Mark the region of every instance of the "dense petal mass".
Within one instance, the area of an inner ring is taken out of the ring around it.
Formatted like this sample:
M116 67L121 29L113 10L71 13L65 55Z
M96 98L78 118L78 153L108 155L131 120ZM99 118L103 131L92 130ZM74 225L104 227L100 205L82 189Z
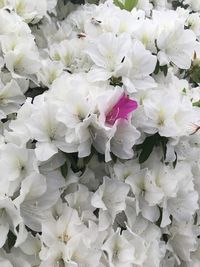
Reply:
M200 104L200 0L194 0L54 0L0 0L0 267L178 267L200 267Z

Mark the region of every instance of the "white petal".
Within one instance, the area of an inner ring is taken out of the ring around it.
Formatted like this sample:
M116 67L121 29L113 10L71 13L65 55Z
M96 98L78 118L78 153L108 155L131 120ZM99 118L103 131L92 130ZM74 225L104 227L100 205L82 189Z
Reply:
M35 152L37 159L41 161L45 161L49 159L55 154L59 151L58 150L57 148L54 144L46 143L40 143L38 142L36 146Z

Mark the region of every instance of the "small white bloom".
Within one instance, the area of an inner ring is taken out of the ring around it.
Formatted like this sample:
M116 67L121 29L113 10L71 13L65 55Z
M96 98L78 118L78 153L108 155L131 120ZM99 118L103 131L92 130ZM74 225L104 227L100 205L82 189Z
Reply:
M103 33L98 39L98 40L93 43L89 44L88 49L87 47L86 52L90 57L95 64L92 68L87 77L92 81L105 81L113 76L118 77L121 69L122 69L124 60L126 60L127 55L130 48L130 38L128 35L124 34L117 37L111 33Z
M154 72L157 60L156 56L153 56L149 51L145 49L144 45L139 41L134 41L133 45L129 51L127 58L128 63L127 64L122 71L122 75L123 79L122 80L129 93L139 90L145 90L147 89L156 87L156 84L154 80L150 75L150 74Z
M129 190L129 186L126 184L116 180L108 178L109 177L104 177L103 183L99 188L94 194L92 197L91 202L94 207L99 208L103 211L102 212L101 215L105 218L106 215L107 221L109 217L110 223L114 222L115 217L119 212L124 210L126 206L125 202L127 194L128 194Z
M172 248L174 252L181 260L186 261L190 261L190 254L195 251L197 247L197 243L196 239L195 234L193 231L191 223L186 224L186 223L182 222L184 223L175 224L171 227L170 231L171 233L171 237L168 242L169 244Z
M157 45L159 49L158 58L161 66L164 65L168 64L172 62L182 69L189 69L191 65L192 56L194 52L195 46L196 35L190 30L185 30L184 31L183 26L178 23L177 24L172 30L163 30L158 36L157 41Z

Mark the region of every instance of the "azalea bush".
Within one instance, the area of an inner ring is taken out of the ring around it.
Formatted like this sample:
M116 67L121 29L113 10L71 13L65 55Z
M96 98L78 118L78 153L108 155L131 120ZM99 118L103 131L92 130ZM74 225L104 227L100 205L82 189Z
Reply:
M0 0L0 221L0 267L200 267L200 261L200 59L200 0L102 0L98 1L32 0Z

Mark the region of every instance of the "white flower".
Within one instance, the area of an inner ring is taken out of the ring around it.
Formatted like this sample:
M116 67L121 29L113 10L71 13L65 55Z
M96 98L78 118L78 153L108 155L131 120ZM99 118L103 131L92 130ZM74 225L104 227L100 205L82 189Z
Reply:
M132 246L131 245L126 238L125 239L123 235L120 235L120 229L118 229L116 233L114 233L111 235L109 237L103 245L102 248L102 250L106 251L108 256L109 265L112 267L117 266L115 267L129 266L133 263L135 259Z
M22 17L27 23L31 22L32 23L37 23L46 13L47 5L47 1L43 0L36 4L35 2L28 0L9 0L18 15Z
M37 167L33 152L24 148L19 147L13 144L7 144L1 147L0 160L0 167L3 172L4 172L4 177L2 177L1 182L0 182L2 186L1 189L1 194L13 195L15 191L19 189L21 180L28 175L34 170L37 171Z
M153 3L155 7L159 10L159 9L163 10L161 9L171 8L171 3L167 3L169 2L166 0L153 0Z
M54 219L53 218L42 222L42 236L41 238L45 245L49 247L50 247L55 243L60 242L63 244L67 244L68 241L72 238L79 234L83 235L86 230L86 227L81 221L76 210L71 208L66 205L64 205L61 216L56 220Z
M197 243L196 239L195 234L193 231L191 223L186 224L186 223L182 222L184 223L175 224L171 227L170 231L172 235L170 239L169 240L169 244L172 248L174 252L181 260L186 261L190 261L190 254L195 251L197 247Z
M106 224L111 224L114 220L116 215L121 211L125 209L126 205L125 203L126 197L129 191L129 187L128 185L116 180L108 178L109 177L104 177L103 183L99 188L93 195L91 200L92 206L97 207L95 208L100 208L100 216L103 217L99 219L101 224L101 219L107 220Z
M0 203L0 211L1 215L0 220L1 235L0 244L0 248L1 246L2 248L6 241L8 232L9 232L9 229L13 231L16 235L18 235L17 226L20 228L19 226L22 222L22 218L21 218L19 210L17 209L10 198L6 197L2 198L1 196Z
M118 160L114 165L113 168L110 168L110 172L112 176L112 178L116 178L121 181L125 181L127 177L134 175L140 171L140 166L138 162L134 160L129 160L123 163Z
M136 128L128 123L125 119L124 121L119 122L119 123L117 126L116 131L110 143L110 150L118 157L124 159L128 159L132 158L134 153L132 148L136 141L140 136L140 132L136 130Z
M4 116L15 112L20 108L20 104L21 104L24 102L25 98L18 84L15 80L11 80L10 82L6 84L0 83L0 105L1 113L2 111L5 115Z
M47 160L51 157L58 152L57 143L58 142L64 143L64 137L66 130L66 128L64 124L60 122L56 119L58 107L55 103L51 102L46 102L41 98L39 98L34 102L36 109L31 116L30 120L26 124L30 132L32 139L37 140L35 152L38 160L43 161Z
M33 174L26 178L22 183L20 192L20 196L14 200L18 206L20 203L20 210L23 217L24 221L29 228L37 232L41 231L41 223L45 221L51 217L51 209L57 202L59 198L60 194L60 189L64 187L65 182L62 176L59 171L52 171L45 175L45 177L41 175L37 174ZM42 187L39 189L37 189L39 184Z
M149 14L153 6L152 5L149 1L150 0L140 0L139 2L138 0L137 8L140 9L144 10L147 14Z
M137 19L137 13L136 15L131 13L126 10L120 10L112 1L108 1L103 4L100 4L97 9L96 7L95 13L93 10L91 15L90 13L90 18L84 20L83 25L84 23L84 28L87 35L88 36L94 38L105 32L110 32L115 34L118 35L125 33L129 33L130 34L134 33L135 30L137 30L140 24Z
M193 13L189 15L187 19L187 23L189 28L197 35L198 39L200 38L200 17L198 13Z
M58 121L63 123L66 127L67 130L65 136L65 146L61 145L60 149L66 152L74 152L78 151L79 157L84 157L89 155L91 147L92 140L89 128L91 123L95 120L96 116L93 116L94 110L95 109L94 102L91 101L90 95L82 90L76 90L75 91L73 87L69 88L66 100L63 106L59 109L56 117Z
M47 217L47 212L46 214L44 210L41 211L40 202L40 197L46 192L47 188L46 181L45 177L41 175L36 173L32 173L32 174L25 178L22 182L19 196L14 200L15 205L20 209L20 211L26 225L32 229L39 232L40 228L39 227L34 225L34 221L38 219L37 217L43 217L43 219Z
M36 257L37 253L38 255L41 249L41 243L39 239L39 236L38 235L34 236L29 232L27 236L27 239L20 245L20 249L27 255L34 255Z
M195 212L198 208L198 195L196 191L194 191L194 188L193 175L191 171L191 167L189 164L183 163L179 163L174 171L174 175L175 175L178 182L177 187L178 192L177 190L176 196L172 196L169 198L164 199L163 203L161 205L163 208L163 213L161 225L163 228L171 222L170 217L171 214L177 222L184 222L182 221L188 222L192 219Z
M1 56L0 59L0 68L1 70L4 65L4 60Z
M78 185L78 189L76 192L68 194L65 196L65 200L66 200L69 206L77 210L80 216L82 216L83 221L84 220L88 220L89 218L94 219L94 216L92 212L96 209L93 206L92 208L91 201L92 194L88 189L88 188L83 185L79 184Z
M0 263L4 265L1 266L10 267L15 267L13 266L20 267L31 267L31 263L29 263L25 256L20 250L16 249L12 249L12 251L11 253L7 253L3 250L0 255Z
M62 0L0 0L0 178L0 267L140 267L199 267L200 263L200 226L199 196L200 192L200 120L198 71L200 59L200 6L197 0L168 1L164 0L139 0L131 12L120 8L111 0L103 0L98 5L87 3L79 6ZM141 164L144 155L149 158Z
M156 84L153 78L149 75L154 72L157 60L157 58L151 54L148 50L146 50L143 44L139 41L135 41L129 51L127 58L128 63L122 71L123 82L129 92L134 92L137 90L143 90L156 87Z
M169 212L178 222L185 221L190 221L195 212L198 208L198 195L196 191L192 191L188 192L178 192L176 198L169 199L167 204L167 208Z
M156 25L153 21L149 19L146 19L139 24L140 26L138 30L136 31L136 35L137 37L142 43L146 49L151 51L152 53L156 53L156 46L155 42L156 38L156 29L157 31Z
M116 90L108 90L103 94L96 98L97 104L99 112L99 117L97 122L92 123L90 127L91 135L93 139L93 145L98 152L105 154L105 158L106 162L111 160L110 152L123 159L128 159L132 158L134 153L132 148L136 141L140 137L140 133L129 121L130 116L131 118L131 113L127 119L117 119L113 125L109 125L106 121L106 114L116 103L120 98L124 92L122 88L116 87ZM129 135L129 138L124 137Z
M193 10L197 12L200 11L200 4L198 0L184 0L184 4L186 4L187 5L188 3L192 10Z
M136 174L128 176L127 180L126 178L126 183L130 185L135 198L135 206L135 211L137 215L141 212L142 216L150 221L154 222L158 220L160 214L159 210L157 206L153 206L156 205L152 203L153 201L158 202L162 199L163 195L160 189L155 187L157 186L154 183L154 188L152 188L154 201L151 197L151 204L150 202L148 194L149 194L148 190L150 190L151 189L146 186L146 182L148 175L147 169L143 169L143 170L137 172ZM134 205L131 205L133 209Z
M50 11L54 8L55 8L56 4L57 4L57 0L47 0L47 10Z
M41 251L39 255L41 260L39 267L54 266L62 264L62 265L65 264L63 257L64 257L63 246L59 245L55 245L57 246L52 246L52 248L50 249L43 246Z
M134 253L134 258L133 263L137 265L142 265L144 262L147 256L148 243L143 238L138 235L137 235L128 228L126 231L123 231L122 236L128 240L132 249L132 253Z
M120 70L122 69L124 60L126 60L127 55L130 48L130 38L128 35L124 34L117 37L111 33L105 33L99 36L97 41L88 45L86 52L90 57L95 64L89 72L88 77L91 81L105 81L113 76L117 77L120 76Z
M177 21L177 25L173 29L163 30L158 36L157 41L157 45L159 49L158 58L161 66L164 65L168 64L172 62L182 69L189 69L191 65L192 56L194 52L195 46L195 40L196 38L194 33L190 30L184 30L183 25L180 25Z
M26 126L26 122L28 122L32 113L32 109L34 108L31 102L31 98L27 98L24 104L18 111L16 120L12 120L9 125L9 130L11 131L6 131L5 129L5 137L7 142L15 144L19 146L25 147L27 142L30 140L30 133L27 127Z
M59 63L61 62L52 61L49 59L42 61L42 67L39 73L38 74L38 80L42 82L43 85L49 87L53 82L56 79L62 74L62 70L63 70L62 64Z
M31 33L31 31L28 25L24 22L22 20L15 12L9 12L5 9L0 9L0 19L2 23L0 27L0 35L2 35L10 33L21 35L26 35Z
M1 35L0 40L4 57L4 59L6 66L12 74L15 77L26 76L35 73L39 70L40 66L40 62L38 52L36 46L34 42L34 37L31 35L30 30L26 30L22 28L23 32L24 33L21 33L17 32L15 28L14 29L10 29L9 28L7 34ZM22 22L22 26L24 26L23 24ZM18 23L19 25L19 22L15 22Z
M152 91L149 95L149 97L143 100L144 110L145 116L141 119L143 126L144 131L148 133L153 134L157 132L162 136L171 137L182 136L188 134L188 127L192 122L196 122L197 117L193 108L192 110L192 104L190 100L179 92L175 91L172 86L172 90L169 91L165 90L158 90ZM139 119L136 117L137 121Z
M66 255L65 260L66 264L68 264L72 266L82 266L80 265L91 267L93 266L98 267L99 263L99 259L101 255L100 250L99 252L94 250L91 248L86 246L83 241L81 236L79 235L69 240L66 247Z
M41 250L40 255L41 259L43 259L45 263L59 262L59 260L66 262L71 263L79 262L79 257L82 261L83 259L80 252L81 247L79 246L82 238L83 242L82 245L83 251L88 253L87 245L84 241L84 236L86 233L87 228L81 221L76 210L71 208L64 204L61 216L55 220L54 218L47 220L42 223L42 234L41 239L44 245ZM40 266L45 266L44 264Z
M58 44L53 45L50 47L50 51L49 53L51 58L55 61L59 61L65 69L69 70L71 72L76 72L79 67L82 68L85 62L85 56L83 52L84 48L84 44L82 40L76 39L72 39L70 40L64 40Z
M39 58L36 52L31 51L26 48L26 46L25 46L17 50L11 51L9 51L5 56L5 63L10 72L12 73L13 77L20 77L18 76L26 77L27 75L34 74L38 72L40 68L40 63Z

